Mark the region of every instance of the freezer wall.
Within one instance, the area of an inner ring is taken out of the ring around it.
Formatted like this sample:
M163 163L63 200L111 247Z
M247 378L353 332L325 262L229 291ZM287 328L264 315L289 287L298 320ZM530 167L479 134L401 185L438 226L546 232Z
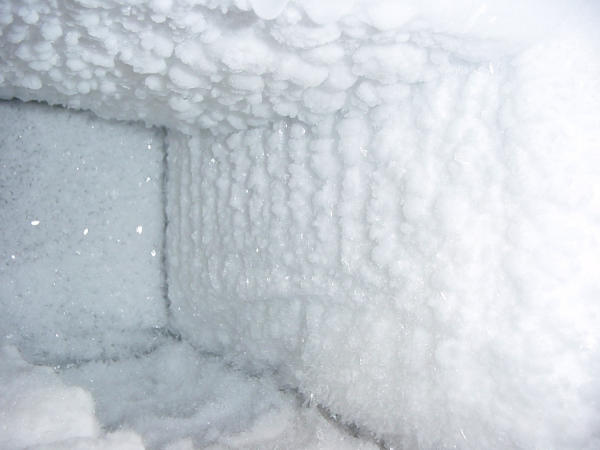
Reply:
M167 256L171 326L202 350L221 355L252 371L275 370L283 381L336 414L402 448L594 448L599 442L598 339L598 184L599 46L592 2L391 2L154 1L147 3L84 0L66 4L5 2L0 8L1 97L42 100L91 110L104 117L140 120L168 127Z
M587 91L580 96L569 90L560 102L544 94L551 83L564 82L558 64L536 61L527 53L509 67L451 70L437 81L409 88L401 102L385 110L356 108L321 129L285 119L224 138L171 132L169 136L168 238L171 311L175 327L188 339L257 371L273 368L312 400L405 448L448 448L473 443L478 448L559 448L577 440L591 446L599 413L588 394L596 391L598 283L593 274L598 264L598 198L596 130L588 134L597 107Z

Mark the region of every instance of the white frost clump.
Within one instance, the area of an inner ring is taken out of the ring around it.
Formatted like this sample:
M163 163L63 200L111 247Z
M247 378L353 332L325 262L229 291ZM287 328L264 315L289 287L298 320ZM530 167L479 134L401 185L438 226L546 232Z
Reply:
M103 450L144 450L140 437L131 432L118 432L102 436L94 412L94 405L91 395L79 387L68 387L63 384L56 373L50 368L33 366L24 361L16 348L6 345L0 349L0 447L5 450L20 450L26 448L32 450L71 450L76 449Z
M389 446L406 448L593 449L600 445L598 317L600 250L599 153L600 81L599 42L591 25L598 16L591 2L481 2L476 0L415 2L220 1L130 3L81 1L65 6L41 0L24 7L17 0L0 5L0 95L90 109L107 118L136 119L168 127L167 256L171 326L192 344L257 372L274 369L282 379L342 418L383 439Z

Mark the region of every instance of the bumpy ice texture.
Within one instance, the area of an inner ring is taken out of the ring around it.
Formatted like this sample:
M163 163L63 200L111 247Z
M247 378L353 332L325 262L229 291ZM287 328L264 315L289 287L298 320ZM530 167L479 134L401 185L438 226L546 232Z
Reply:
M173 328L196 345L256 370L276 367L282 378L334 412L403 448L595 448L600 439L598 326L599 206L597 177L599 132L593 121L599 114L598 39L578 19L589 12L587 3L551 3L525 2L491 5L470 1L452 3L422 2L184 2L154 1L147 4L85 1L62 7L50 2L4 3L1 15L2 96L42 100L90 110L104 116L169 126L168 276ZM264 7L282 8L274 19Z

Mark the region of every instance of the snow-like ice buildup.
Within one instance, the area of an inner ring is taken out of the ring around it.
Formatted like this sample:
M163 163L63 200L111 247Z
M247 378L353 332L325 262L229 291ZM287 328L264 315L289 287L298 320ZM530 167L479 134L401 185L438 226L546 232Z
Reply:
M67 450L79 448L93 450L144 450L140 436L131 432L117 432L103 436L94 413L94 404L90 394L79 387L68 387L59 378L52 368L35 366L24 361L15 347L6 345L0 348L0 447L4 450L19 450L24 448L40 450Z
M599 189L600 43L591 23L599 18L592 2L370 1L165 1L139 2L82 0L63 3L6 1L0 7L0 95L88 109L103 117L139 120L168 127L167 256L171 327L192 344L254 370L276 369L283 380L345 420L372 432L393 448L592 449L600 447L599 331L600 205Z

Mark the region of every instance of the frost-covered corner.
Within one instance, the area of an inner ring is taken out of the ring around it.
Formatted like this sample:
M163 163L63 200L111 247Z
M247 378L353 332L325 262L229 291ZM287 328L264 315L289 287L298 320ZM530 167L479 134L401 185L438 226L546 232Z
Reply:
M258 370L273 366L287 382L338 415L403 448L596 448L599 444L598 350L599 184L597 180L600 100L599 42L584 18L595 17L590 3L528 2L485 4L476 1L444 2L224 2L97 2L90 0L65 4L6 2L0 7L0 95L88 109L103 117L134 119L169 127L168 274L172 327L197 346Z

